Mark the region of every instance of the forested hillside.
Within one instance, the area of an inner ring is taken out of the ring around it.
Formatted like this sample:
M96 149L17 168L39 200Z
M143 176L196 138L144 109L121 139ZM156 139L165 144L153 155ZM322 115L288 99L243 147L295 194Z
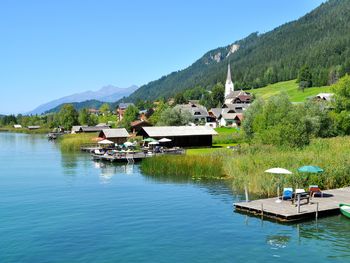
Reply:
M126 101L135 101L139 99L152 100L161 97L168 97L186 89L199 85L210 90L215 83L225 81L227 65L230 61L233 76L236 87L246 89L262 87L276 82L297 79L299 70L307 64L312 75L312 86L323 86L333 83L342 76L350 72L350 0L330 0L298 20L283 25L271 31L264 34L253 33L246 38L227 46L210 51L188 68L168 75L141 87L127 98L122 99Z
M98 109L106 102L102 102L97 100L89 100L81 102L76 102L70 103L68 104L72 104L77 111L81 110L85 108L89 109L90 108L94 109ZM62 103L64 104L61 104L56 107L45 112L45 114L52 113L58 113L61 109L66 103ZM106 104L110 104L112 103L108 103Z

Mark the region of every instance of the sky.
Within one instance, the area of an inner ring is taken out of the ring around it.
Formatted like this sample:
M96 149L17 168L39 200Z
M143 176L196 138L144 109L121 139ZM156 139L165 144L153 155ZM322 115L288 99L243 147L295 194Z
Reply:
M123 88L134 84L140 86L175 71L186 68L208 51L215 48L228 45L256 31L263 33L287 22L297 19L321 4L324 0L175 0L135 0L131 1L111 0L0 0L0 114L27 112L39 105L60 97L88 90L97 90L106 85L112 85Z

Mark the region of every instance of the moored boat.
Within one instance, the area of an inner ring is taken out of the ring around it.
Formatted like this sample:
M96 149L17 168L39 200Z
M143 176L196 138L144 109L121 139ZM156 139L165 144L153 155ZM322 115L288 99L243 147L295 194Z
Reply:
M342 214L347 217L350 218L350 204L339 204L339 207Z

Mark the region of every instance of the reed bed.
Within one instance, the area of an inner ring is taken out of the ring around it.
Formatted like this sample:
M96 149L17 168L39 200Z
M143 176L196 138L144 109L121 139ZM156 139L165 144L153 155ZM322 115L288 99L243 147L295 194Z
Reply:
M143 160L141 166L141 171L149 175L162 176L170 176L168 175L183 177L187 177L195 179L221 179L225 176L222 164L222 156L215 154L209 155L211 156L205 155L190 156L182 155L167 155L150 158Z
M337 137L328 139L314 139L309 146L301 149L278 148L274 146L258 145L242 145L239 151L217 151L210 154L205 154L178 156L161 156L144 160L141 165L141 170L148 175L179 176L185 176L195 179L229 179L228 182L234 190L242 191L246 185L249 193L257 197L271 197L277 195L277 187L307 188L311 185L316 184L323 189L330 189L342 187L350 185L350 137ZM318 174L297 173L298 168L305 165L317 165L324 169L324 173ZM274 175L263 172L271 167L281 167L292 171L293 175Z
M81 147L82 146L86 144L92 144L97 142L92 139L97 138L97 134L93 133L94 134L81 133L79 134L67 134L60 137L59 138L59 143L62 151L68 152L79 151Z
M308 188L309 185L316 184L323 189L329 189L347 186L350 184L350 137L339 137L328 139L316 139L307 147L300 150L282 149L270 146L243 146L240 154L236 154L233 158L227 158L223 160L225 173L232 179L232 186L237 189L242 190L246 185L250 193L260 196L275 196L277 187ZM317 165L324 169L324 173L318 174L298 173L297 168L306 165ZM273 167L283 167L293 172L293 175L275 175L264 173L264 171Z

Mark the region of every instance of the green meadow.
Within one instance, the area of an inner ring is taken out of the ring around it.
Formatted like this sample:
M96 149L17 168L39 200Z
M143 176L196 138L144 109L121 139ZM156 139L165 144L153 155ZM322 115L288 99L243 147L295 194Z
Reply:
M248 90L250 92L256 95L256 97L260 97L266 99L283 92L287 93L289 97L292 102L302 102L306 101L309 97L313 97L319 93L326 93L331 92L331 86L305 88L304 91L298 90L298 83L296 83L296 80L289 80L291 81L280 82L273 84L271 84L265 87L256 89Z

